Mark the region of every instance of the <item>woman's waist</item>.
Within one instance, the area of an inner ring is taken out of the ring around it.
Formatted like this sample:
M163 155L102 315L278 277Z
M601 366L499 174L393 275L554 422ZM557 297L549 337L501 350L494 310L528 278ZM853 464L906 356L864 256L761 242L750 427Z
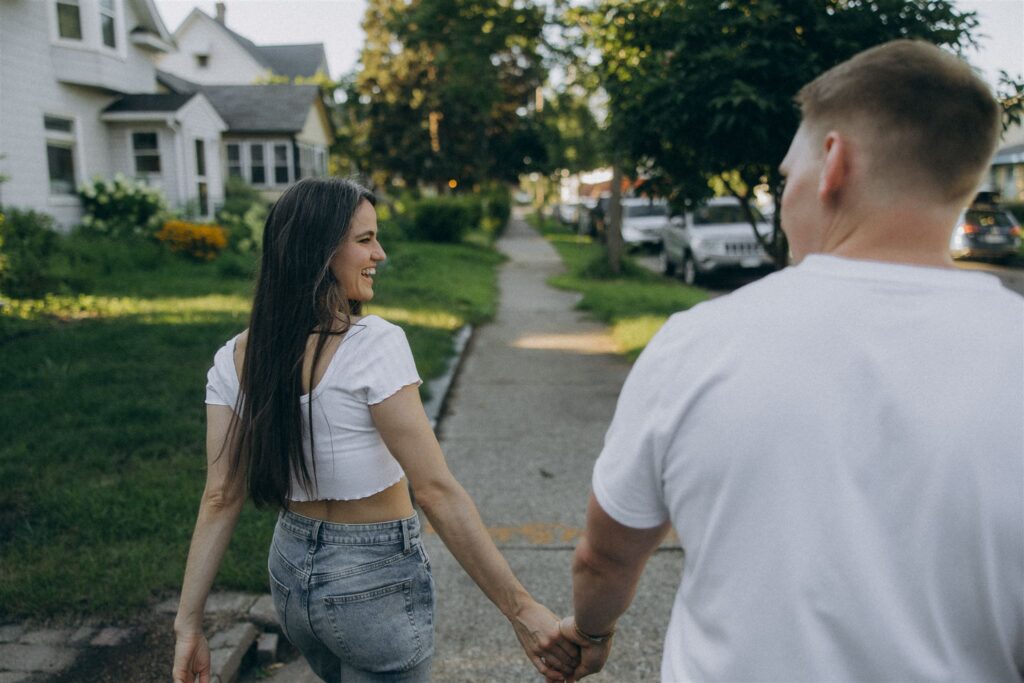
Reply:
M340 525L355 525L359 526L395 523L415 515L406 480L402 476L397 482L380 491L368 496L352 499L338 499L324 498L303 501L289 500L286 511L308 520L324 522ZM296 520L297 525L302 520Z

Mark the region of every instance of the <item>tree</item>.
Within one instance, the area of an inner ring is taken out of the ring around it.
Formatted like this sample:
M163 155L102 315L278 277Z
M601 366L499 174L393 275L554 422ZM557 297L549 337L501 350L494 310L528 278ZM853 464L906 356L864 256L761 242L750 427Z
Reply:
M978 25L974 13L960 12L945 0L686 0L602 0L582 17L590 43L604 55L597 71L609 98L610 136L620 144L630 163L651 176L652 184L664 188L676 204L701 200L711 193L708 182L713 179L739 199L753 225L753 188L766 184L775 200L775 229L769 240L756 234L781 268L788 261L788 246L781 230L779 204L783 182L778 169L800 120L792 99L800 87L822 72L868 47L897 38L923 39L959 52L974 44L970 32Z
M539 54L545 13L530 2L508 2L504 0L370 0L363 24L367 39L361 54L362 69L348 84L342 130L365 143L368 155L361 161L392 181L413 185L424 182L444 188L452 178L463 188L490 180L509 181L546 163L541 129L535 117L534 96L546 76Z

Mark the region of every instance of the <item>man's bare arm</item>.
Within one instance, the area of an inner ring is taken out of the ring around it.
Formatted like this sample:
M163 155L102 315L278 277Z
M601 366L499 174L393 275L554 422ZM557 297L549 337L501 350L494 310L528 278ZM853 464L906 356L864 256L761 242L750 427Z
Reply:
M586 530L575 551L573 565L573 581L575 612L575 624L567 618L563 624L563 632L567 637L578 629L576 640L583 648L581 663L575 674L579 678L601 670L610 649L610 640L600 645L587 642L586 635L599 637L613 632L616 622L632 601L640 577L649 558L661 543L670 528L670 522L649 529L637 529L622 525L605 512L591 493L588 503Z

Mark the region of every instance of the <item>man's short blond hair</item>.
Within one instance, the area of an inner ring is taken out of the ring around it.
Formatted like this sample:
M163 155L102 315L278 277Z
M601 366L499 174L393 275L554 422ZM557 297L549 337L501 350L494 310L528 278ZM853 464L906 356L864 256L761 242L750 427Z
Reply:
M946 202L969 198L975 191L1000 139L1000 107L986 84L962 60L924 41L897 40L871 48L828 70L802 88L795 98L806 124L830 129L852 123L868 129L876 144L871 145L871 171L890 186L913 187Z

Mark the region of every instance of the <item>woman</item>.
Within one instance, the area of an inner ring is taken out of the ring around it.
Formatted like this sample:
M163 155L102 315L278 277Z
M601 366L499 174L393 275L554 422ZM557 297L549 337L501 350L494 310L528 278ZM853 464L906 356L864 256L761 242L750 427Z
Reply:
M202 631L203 607L247 494L258 504L281 508L268 560L271 591L283 631L325 681L429 681L433 644L433 583L409 489L455 558L508 619L533 665L552 682L572 673L579 651L559 635L557 618L522 587L491 540L470 497L451 474L419 400L420 382L403 330L373 315L361 316L362 303L372 299L376 265L386 258L378 239L373 194L350 182L334 179L304 179L287 190L273 207L266 221L261 268L248 330L228 342L216 355L207 383L207 480L189 553L177 617L173 681L184 683L209 672L209 648Z

